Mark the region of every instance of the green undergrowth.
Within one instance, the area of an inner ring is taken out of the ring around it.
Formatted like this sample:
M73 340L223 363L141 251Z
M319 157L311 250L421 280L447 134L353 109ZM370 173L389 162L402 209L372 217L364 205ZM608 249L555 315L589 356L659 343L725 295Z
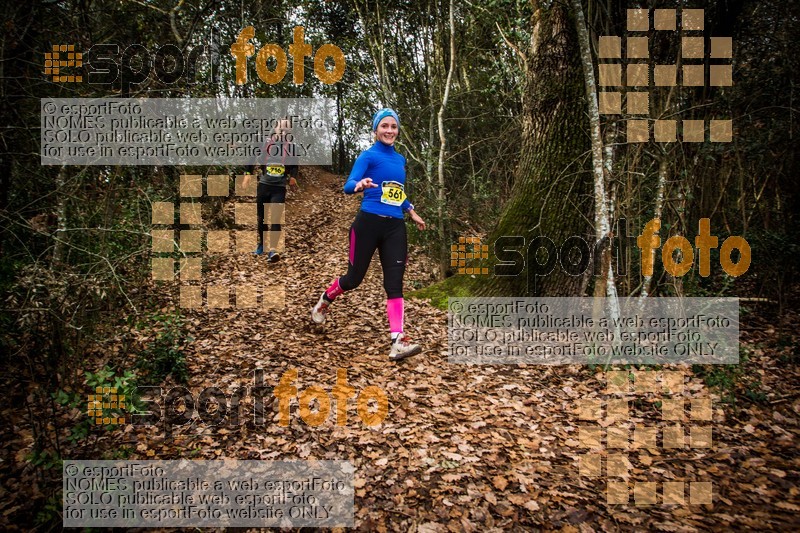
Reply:
M440 282L435 283L427 287L412 292L407 295L409 298L424 299L429 299L431 304L435 307L441 310L447 310L448 306L448 298L453 297L466 297L473 296L471 279L463 276L452 276Z

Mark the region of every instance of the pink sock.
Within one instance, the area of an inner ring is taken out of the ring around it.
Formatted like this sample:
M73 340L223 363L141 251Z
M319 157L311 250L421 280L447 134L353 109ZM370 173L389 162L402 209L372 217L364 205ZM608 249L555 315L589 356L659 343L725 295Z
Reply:
M387 299L386 306L387 314L390 326L390 333L403 333L404 298L399 298Z
M338 278L335 278L329 287L325 292L328 298L332 301L345 291L340 287Z

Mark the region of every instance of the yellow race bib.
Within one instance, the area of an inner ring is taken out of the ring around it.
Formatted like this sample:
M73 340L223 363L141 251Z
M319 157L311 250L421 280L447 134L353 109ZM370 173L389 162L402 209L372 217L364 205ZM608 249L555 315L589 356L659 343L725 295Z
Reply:
M394 206L400 206L407 198L405 193L403 184L393 181L386 181L381 184L382 189L381 202L382 203Z
M285 171L284 165L266 165L266 172L269 176L278 177L283 176Z

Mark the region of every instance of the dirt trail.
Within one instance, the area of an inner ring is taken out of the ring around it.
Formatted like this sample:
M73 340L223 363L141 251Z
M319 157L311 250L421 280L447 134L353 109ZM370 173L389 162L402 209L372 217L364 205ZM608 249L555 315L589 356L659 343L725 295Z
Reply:
M576 458L587 451L580 447L576 403L583 397L603 398L604 377L583 367L499 366L448 365L446 351L446 314L418 300L407 300L406 328L412 339L424 346L424 354L397 364L389 362L385 300L377 256L363 285L335 301L324 329L311 325L308 312L323 288L346 268L348 229L361 199L341 194L342 178L314 169L304 169L300 181L302 188L287 199L287 249L282 261L274 265L249 255L226 256L213 261L207 278L286 286L285 309L200 311L189 314L194 340L188 355L191 391L214 385L225 391L253 385L253 370L264 368L266 385L275 386L286 369L298 369L297 387L301 390L315 384L331 391L339 368L347 368L349 384L358 392L377 385L389 395L388 417L373 429L362 423L351 400L346 427L335 427L333 414L321 427L308 427L294 411L289 428L281 427L269 412L265 426L254 425L249 400L243 402L241 413L245 422L235 427L214 427L201 423L175 428L172 439L164 439L161 429L138 429L136 456L143 458L332 459L349 460L356 466L356 526L368 531L458 531L517 530L541 527L576 531L589 526L608 529L654 528L668 531L752 527L789 528L795 519L790 507L776 508L780 490L787 490L783 499L796 502L796 441L776 440L774 452L754 452L756 444L728 426L718 411L715 416L713 449L655 453L631 452L630 480L698 479L715 483L715 505L606 506L604 478L580 476ZM632 423L662 423L652 400L632 404ZM412 250L406 282L428 278L422 263ZM761 453L761 462L743 471L737 467L752 453ZM750 483L767 491L756 498L743 487ZM687 381L690 394L703 392L699 381ZM789 434L797 436L796 420Z

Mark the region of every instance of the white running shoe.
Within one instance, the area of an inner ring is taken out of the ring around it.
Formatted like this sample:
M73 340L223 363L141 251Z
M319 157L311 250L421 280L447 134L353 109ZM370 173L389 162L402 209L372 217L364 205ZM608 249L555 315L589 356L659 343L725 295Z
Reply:
M322 324L326 321L326 316L329 310L330 303L325 300L323 296L320 296L320 298L316 305L312 308L311 315L313 321L318 324Z
M400 334L392 345L392 346L389 356L390 361L398 361L411 356L421 353L422 349L420 345L411 343L409 337L404 334Z

